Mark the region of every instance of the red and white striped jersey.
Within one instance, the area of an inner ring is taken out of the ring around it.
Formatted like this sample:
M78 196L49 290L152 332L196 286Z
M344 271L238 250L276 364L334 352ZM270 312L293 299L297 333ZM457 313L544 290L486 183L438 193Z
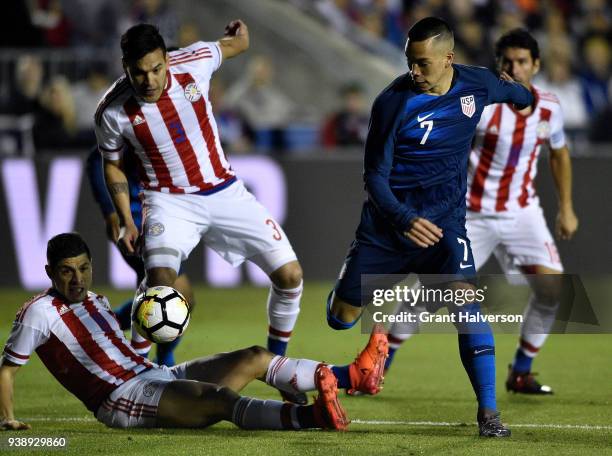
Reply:
M99 148L105 159L118 160L125 145L131 148L139 159L141 181L144 188L171 193L185 193L206 192L234 178L234 174L224 154L208 97L210 78L219 67L222 59L218 43L197 42L186 48L170 52L166 86L159 100L155 103L143 102L135 93L129 81L125 76L117 80L100 101L95 117L95 128Z
M520 115L510 104L496 104L485 107L476 130L474 145L469 158L467 202L468 210L485 213L495 213L516 210L538 201L533 183L537 172L537 162L542 144L546 142L554 149L563 147L566 141L563 126L563 119L559 101L554 94L531 87L535 97L535 106L531 114L527 116Z
M84 403L88 409L94 412L107 396L120 385L142 372L154 366L151 362L136 353L121 331L119 324L105 297L91 292L83 302L70 304L54 291L50 289L29 300L18 312L3 353L3 359L19 365L24 365L35 351L52 375L69 391Z

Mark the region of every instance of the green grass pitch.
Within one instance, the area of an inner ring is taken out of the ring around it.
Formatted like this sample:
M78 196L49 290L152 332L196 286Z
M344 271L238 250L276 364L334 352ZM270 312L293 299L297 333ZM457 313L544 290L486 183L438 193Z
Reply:
M15 394L16 416L32 424L32 431L0 433L0 451L4 452L9 436L59 436L68 438L68 448L50 454L106 455L235 454L245 455L336 454L390 455L451 454L557 454L612 454L612 335L552 335L534 364L535 370L542 373L542 381L552 385L557 393L551 397L527 397L507 394L503 388L507 365L515 351L516 335L496 336L498 404L503 420L511 426L513 434L509 440L478 439L475 423L476 402L459 359L455 334L425 334L413 338L405 344L386 380L384 391L376 397L340 397L353 422L347 433L310 431L296 432L250 432L239 430L228 422L203 430L112 430L95 421L90 413L55 381L35 355L17 374ZM266 289L247 287L222 291L198 286L196 290L197 305L189 328L176 354L179 361L256 344L264 345L267 324L265 311ZM331 284L306 283L301 314L289 350L289 356L317 359L339 364L349 363L368 338L357 329L337 333L326 326L323 303ZM0 289L0 338L5 341L16 310L30 294L24 291ZM277 394L263 383L254 383L243 394L266 398L278 398ZM113 304L118 305L129 293L96 288L109 296ZM47 454L48 450L20 450L11 454Z

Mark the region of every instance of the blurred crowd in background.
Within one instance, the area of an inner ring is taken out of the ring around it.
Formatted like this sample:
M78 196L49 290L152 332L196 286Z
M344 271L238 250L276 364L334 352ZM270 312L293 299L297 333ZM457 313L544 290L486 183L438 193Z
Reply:
M495 68L493 48L496 39L509 29L526 26L538 41L541 53L542 70L534 81L536 85L557 94L563 107L567 129L585 129L594 124L609 125L612 118L610 111L612 99L612 3L606 0L585 0L581 1L563 0L421 0L316 0L317 9L329 24L342 33L349 35L354 24L371 34L403 49L406 31L413 23L427 16L437 16L447 19L455 33L455 60L459 62ZM605 128L593 128L592 139L611 139Z
M100 98L121 71L117 42L122 32L137 22L156 23L170 46L185 46L203 38L195 22L180 20L168 1L160 0L12 0L0 19L0 67L2 82L0 93L0 155L11 155L24 150L39 151L89 148L95 141L91 119ZM612 140L612 4L605 0L494 0L290 0L298 15L307 6L315 11L317 20L349 38L356 30L402 49L409 26L425 16L435 15L447 19L456 33L456 62L495 67L493 43L502 33L516 27L527 27L537 38L541 46L542 69L534 83L560 97L567 129L594 142ZM268 56L248 53L243 74L232 82L216 75L211 86L210 97L226 151L230 153L265 153L306 149L335 150L347 145L358 151L367 134L370 101L362 82L348 81L337 89L337 107L328 112L318 112L307 126L298 118L296 103L274 83L276 74L273 62ZM66 59L66 50L70 50L72 58Z

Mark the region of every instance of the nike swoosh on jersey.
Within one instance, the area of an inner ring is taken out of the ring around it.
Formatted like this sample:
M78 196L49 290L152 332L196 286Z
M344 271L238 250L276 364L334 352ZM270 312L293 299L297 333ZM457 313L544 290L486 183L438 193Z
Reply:
M471 264L467 264L465 265L462 263L460 263L460 267L461 269L465 269L472 266Z
M428 114L427 115L422 117L419 115L417 115L417 121L419 122L423 122L421 121L425 120L434 114L434 112Z
M474 350L473 354L476 355L477 355L484 352L493 350L491 349L483 349L481 350Z

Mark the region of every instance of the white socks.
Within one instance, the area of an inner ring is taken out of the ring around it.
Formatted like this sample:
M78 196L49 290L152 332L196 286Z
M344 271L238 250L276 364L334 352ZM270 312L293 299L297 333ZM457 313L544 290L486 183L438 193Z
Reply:
M290 289L281 289L272 284L270 288L267 305L268 315L268 320L270 328L269 337L279 340L283 342L288 342L300 311L300 303L303 287L303 281L298 287Z
M526 343L521 343L521 347L524 353L530 357L535 357L540 348L546 340L555 321L556 314L559 307L559 303L545 303L539 302L533 293L524 312L524 321L521 327L521 340Z
M315 382L315 371L320 362L306 359L294 359L281 356L275 356L270 363L266 376L266 383L278 389L293 393L311 391L316 389Z

